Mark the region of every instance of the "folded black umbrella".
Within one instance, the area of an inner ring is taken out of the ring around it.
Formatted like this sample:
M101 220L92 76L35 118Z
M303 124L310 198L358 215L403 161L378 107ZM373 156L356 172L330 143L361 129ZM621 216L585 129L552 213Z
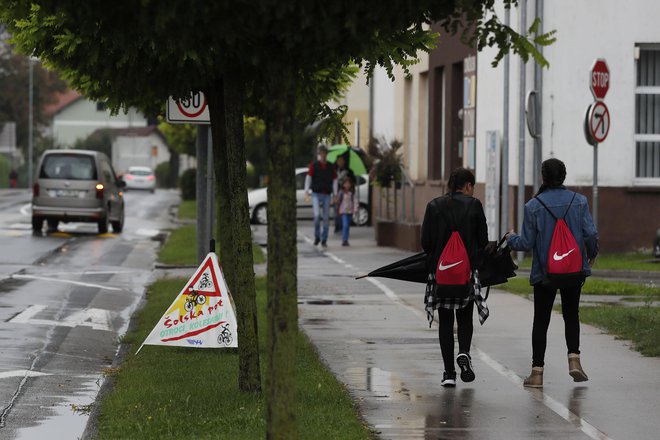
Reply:
M426 283L428 279L428 273L426 264L427 254L422 252L374 270L363 276L355 277L359 279L367 277L381 277L421 283Z
M506 244L505 236L498 242L489 242L484 251L479 269L479 279L482 287L486 287L506 283L508 279L516 276L515 270L519 268L514 262L511 253L511 248Z
M479 277L482 288L504 283L509 279L516 276L515 270L519 268L514 262L511 256L511 250L506 243L504 237L498 242L489 242L485 249L481 264L479 268ZM419 253L374 270L365 275L360 276L355 279L359 279L367 277L382 277L426 284L428 280L427 259L427 254L424 252Z

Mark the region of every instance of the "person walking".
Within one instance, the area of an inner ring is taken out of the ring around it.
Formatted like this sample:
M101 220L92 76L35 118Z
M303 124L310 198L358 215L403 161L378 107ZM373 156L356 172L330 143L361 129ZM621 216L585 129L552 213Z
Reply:
M355 185L355 175L352 170L348 169L347 161L345 155L341 155L337 157L335 165L337 176L338 187L340 190L343 186L343 182L346 178L352 180L353 185ZM342 232L342 218L338 211L338 205L339 204L335 203L335 227L334 232L337 233Z
M470 383L476 378L471 363L470 349L473 332L472 318L476 295L481 302L480 291L474 269L478 267L481 255L488 242L487 223L481 202L474 197L475 176L470 170L461 167L453 170L448 183L449 193L430 201L427 205L421 232L421 242L423 250L427 253L427 268L430 275L425 299L427 311L432 315L434 309L438 309L439 333L439 340L444 366L444 371L441 384L445 387L454 387L456 383L456 373L454 361L454 317L456 317L459 352L456 358L456 362L461 370L461 381ZM458 230L468 255L475 287L466 298L437 298L435 275L441 254L454 230Z
M543 372L547 338L547 331L557 290L560 292L568 357L569 374L575 382L587 381L588 377L581 366L580 349L579 304L583 279L591 274L590 268L598 253L598 234L590 214L586 197L569 190L564 185L566 174L565 164L560 159L552 158L542 162L541 173L543 182L538 192L525 206L521 233L509 232L506 236L508 244L513 250L522 251L534 250L530 278L534 296L534 313L532 333L532 372L524 381L524 387L543 388ZM548 276L548 265L550 257L556 262L568 257L573 250L560 254L555 251L551 257L549 252L551 248L556 225L560 219L564 219L581 255L581 264L582 274L575 280L561 287Z
M305 199L308 200L311 193L314 219L314 232L315 236L314 245L321 243L323 247L327 247L328 232L329 226L329 208L331 200L337 192L337 179L336 170L333 164L327 161L328 148L323 144L319 144L318 149L318 159L310 164L308 172L305 181L304 192L305 190ZM323 223L321 230L321 219Z
M350 246L348 241L349 237L350 226L354 215L357 215L358 206L357 194L356 196L353 183L350 178L345 178L342 182L342 187L337 196L337 210L342 222L342 246Z

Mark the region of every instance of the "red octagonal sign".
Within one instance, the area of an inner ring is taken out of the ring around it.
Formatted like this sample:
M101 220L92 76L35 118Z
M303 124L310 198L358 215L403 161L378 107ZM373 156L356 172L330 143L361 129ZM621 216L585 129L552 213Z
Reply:
M595 99L600 100L604 99L609 89L610 81L610 72L607 63L604 59L597 59L594 63L591 69L590 82L590 89Z

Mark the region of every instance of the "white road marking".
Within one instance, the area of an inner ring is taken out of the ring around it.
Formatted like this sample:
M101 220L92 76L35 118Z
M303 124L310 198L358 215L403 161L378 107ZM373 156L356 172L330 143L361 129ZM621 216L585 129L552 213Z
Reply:
M29 322L32 318L42 311L46 309L46 305L31 305L25 310L10 320L9 322L20 323L25 323Z
M111 313L107 310L92 308L77 311L62 320L34 319L34 316L46 309L46 305L31 305L25 310L7 322L15 323L67 327L86 326L96 330L111 331Z
M31 207L31 203L27 203L20 208L20 213L24 216L31 216L32 211Z
M611 438L579 416L571 411L565 406L556 400L541 391L529 393L538 401L593 439L596 440L612 440ZM496 361L483 351L473 346L475 352L484 363L516 385L522 387L523 381L514 371ZM427 321L425 313L405 303L399 296L380 281L367 277L366 280L370 282L380 289L385 295L393 301L405 307L419 317ZM348 269L354 270L357 274L357 268L329 252L323 252L332 260ZM303 235L304 239L310 244L314 244L310 237Z
M135 234L149 237L154 237L160 234L160 230L154 229L138 229L135 233Z
M55 278L38 276L34 275L20 274L12 274L7 278L20 279L37 280L57 282L64 283L72 284L87 287L91 287L101 289L116 291L121 291L122 289L120 288L85 282Z
M35 371L27 370L14 370L12 371L0 372L0 379L15 377L30 377L47 376L52 374Z

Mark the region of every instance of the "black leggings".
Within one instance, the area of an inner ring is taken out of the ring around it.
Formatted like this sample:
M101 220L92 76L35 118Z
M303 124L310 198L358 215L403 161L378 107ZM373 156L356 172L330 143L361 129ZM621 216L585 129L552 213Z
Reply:
M439 339L445 370L449 372L455 371L454 356L454 335L453 331L454 323L454 312L455 312L457 324L457 332L459 347L459 352L469 352L473 333L473 322L472 317L473 313L474 301L470 301L468 305L461 309L452 309L438 308L439 320Z
M547 341L547 331L550 321L553 306L557 291L556 289L545 287L540 284L534 286L534 316L532 333L533 367L543 367ZM568 353L574 353L579 354L580 337L579 314L579 303L581 291L581 286L576 287L560 289L562 312L565 329L565 336Z

